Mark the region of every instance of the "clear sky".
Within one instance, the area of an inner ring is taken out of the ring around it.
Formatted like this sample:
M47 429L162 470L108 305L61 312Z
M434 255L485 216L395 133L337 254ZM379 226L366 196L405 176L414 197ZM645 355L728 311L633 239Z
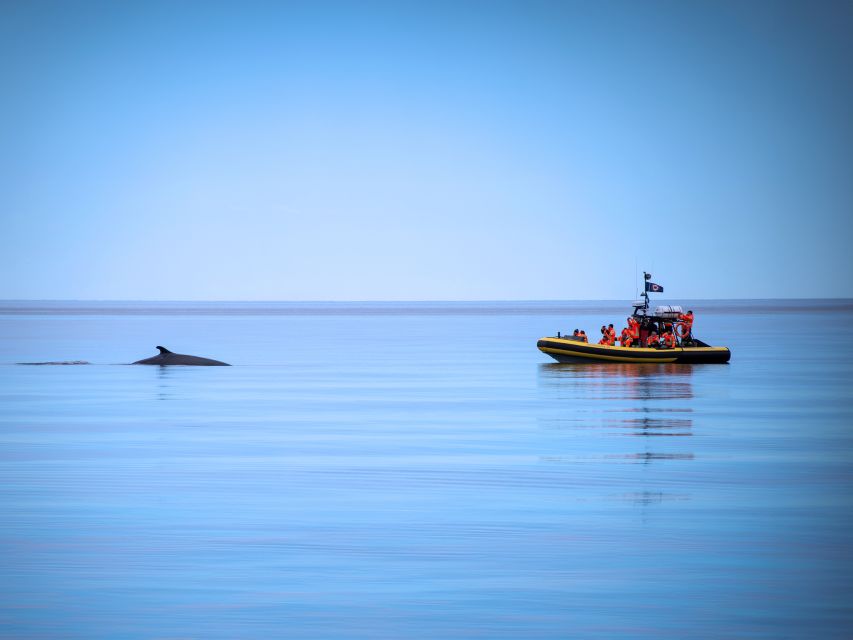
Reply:
M457 299L614 299L634 297L636 267L652 270L670 298L787 297L853 297L853 2L436 2L97 2L5 0L0 6L0 299L358 300Z

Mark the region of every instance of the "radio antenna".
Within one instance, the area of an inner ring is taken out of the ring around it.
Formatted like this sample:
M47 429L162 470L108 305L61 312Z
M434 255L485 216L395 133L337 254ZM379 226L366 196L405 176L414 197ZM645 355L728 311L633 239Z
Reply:
M638 295L637 280L638 272L637 274L638 268L637 257L635 254L635 271L634 278L635 290L635 294L634 299L636 300Z

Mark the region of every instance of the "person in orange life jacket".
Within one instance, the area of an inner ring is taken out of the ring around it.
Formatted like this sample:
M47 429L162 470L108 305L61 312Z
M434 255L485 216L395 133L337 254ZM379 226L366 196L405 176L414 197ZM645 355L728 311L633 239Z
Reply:
M692 331L692 326L694 319L694 315L692 310L688 310L687 314L679 314L678 318L682 326L681 333L682 337L690 336Z
M610 344L611 346L615 345L617 339L617 335L613 324L612 323L608 325L608 329L607 330L610 337Z
M609 344L609 334L608 334L606 326L603 325L600 330L602 337L598 343L598 344L602 345L606 345Z
M647 339L647 347L652 348L660 346L660 340L657 333L654 331L652 331Z
M675 348L677 345L676 336L670 328L664 335L663 340L665 348Z
M623 347L630 347L633 342L633 337L629 328L623 328L620 339L621 345Z
M638 321L632 317L627 318L628 325L628 329L631 336L635 341L639 339L639 332L640 326Z
M579 338L584 342L588 342L588 339L586 334L584 330L580 330L579 334Z

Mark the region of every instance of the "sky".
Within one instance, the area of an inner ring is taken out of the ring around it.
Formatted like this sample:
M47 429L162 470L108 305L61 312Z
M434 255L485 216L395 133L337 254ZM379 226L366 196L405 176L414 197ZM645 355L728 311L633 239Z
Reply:
M714 1L586 2L321 2L104 2L4 0L0 13L0 299L189 300L541 300L633 298L647 269L673 298L853 297L853 36L853 2Z

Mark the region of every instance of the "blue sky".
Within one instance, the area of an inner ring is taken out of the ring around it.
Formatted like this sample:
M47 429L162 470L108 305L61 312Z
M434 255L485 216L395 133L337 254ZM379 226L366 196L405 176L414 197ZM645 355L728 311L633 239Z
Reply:
M479 2L219 3L9 2L0 5L0 243L0 299L360 300L455 299L617 299L634 297L636 268L648 268L673 298L853 297L850 242L853 238L853 38L853 3L761 2Z

